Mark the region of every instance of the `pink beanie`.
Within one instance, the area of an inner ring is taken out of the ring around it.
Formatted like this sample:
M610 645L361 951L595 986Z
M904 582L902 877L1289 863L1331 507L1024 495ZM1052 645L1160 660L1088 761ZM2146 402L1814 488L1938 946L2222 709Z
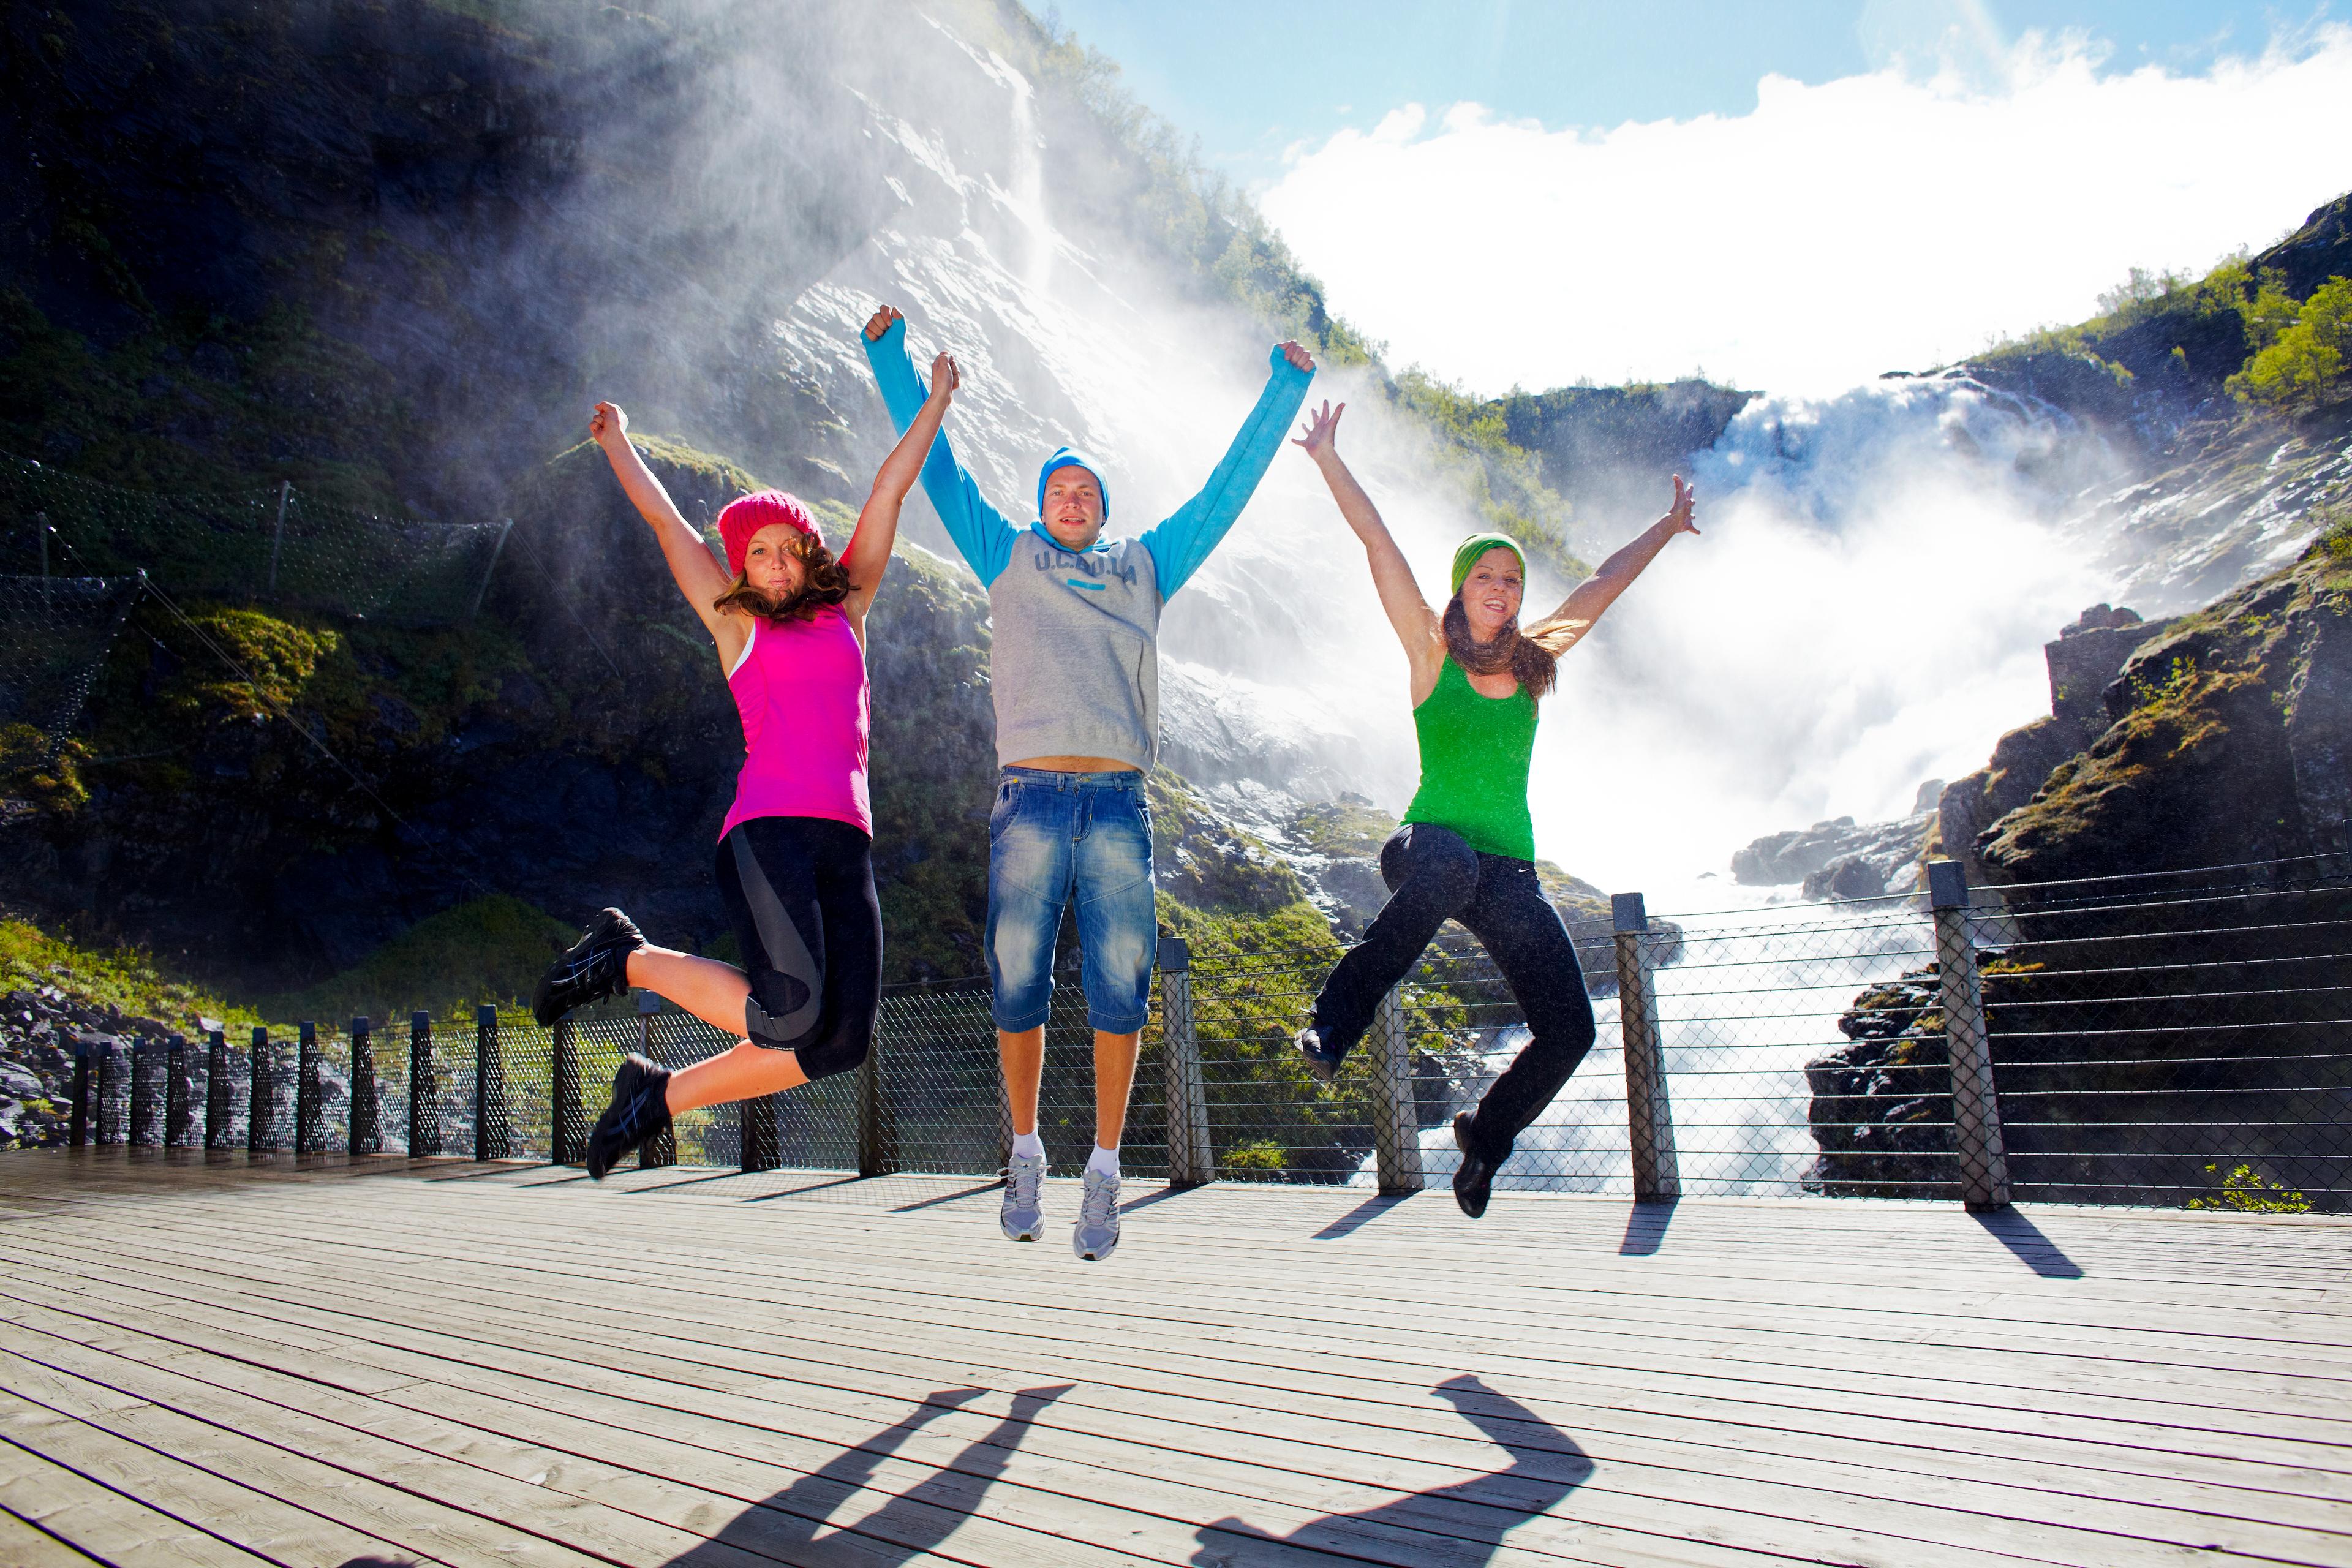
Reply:
M767 490L740 496L722 509L717 521L730 573L740 575L743 571L750 541L762 529L774 524L782 523L824 542L814 518L799 499L785 492Z

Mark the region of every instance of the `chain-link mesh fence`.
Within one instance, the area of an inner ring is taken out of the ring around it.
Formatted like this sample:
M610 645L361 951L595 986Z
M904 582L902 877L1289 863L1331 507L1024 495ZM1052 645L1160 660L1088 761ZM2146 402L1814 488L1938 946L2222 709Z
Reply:
M1566 1089L1522 1135L1496 1185L1552 1191L1953 1198L1977 1190L1990 1169L2018 1198L2274 1211L2352 1209L2352 869L2332 858L2164 876L1979 890L1937 912L1916 897L1776 907L1573 931L1594 999L1598 1039ZM1372 1035L1329 1086L1310 1079L1291 1043L1329 968L1331 948L1192 956L1166 943L1122 1150L1130 1175L1410 1186L1443 1184L1457 1161L1449 1130L1528 1043L1523 1014L1483 950L1449 932L1399 986ZM251 1042L121 1043L84 1053L79 1121L89 1142L183 1142L289 1152L361 1149L576 1162L622 1056L638 1049L676 1068L732 1047L735 1037L671 1008L632 1014L625 1004L546 1029L518 1015L428 1023L421 1058L409 1020ZM645 1164L992 1175L1010 1137L985 981L895 987L886 995L868 1068L759 1101L686 1113ZM1075 1173L1095 1138L1095 1048L1076 974L1065 973L1047 1024L1040 1128L1056 1172ZM1664 1131L1628 1136L1628 1040L1663 1065ZM1954 1115L1953 1040L1989 1058L1997 1115L1987 1130ZM1937 960L1937 921L1973 959L1979 986L1948 984ZM1652 999L1654 1024L1625 1027L1623 975Z
M284 484L244 493L210 495L134 490L73 475L28 459L0 457L0 529L15 538L5 570L16 573L130 574L144 570L172 592L354 614L409 625L445 625L470 615L507 534L507 523L446 523L378 517L320 502Z
M2339 857L2278 864L2011 889L2001 905L1979 911L1984 980L2012 1189L2019 1197L2266 1210L2352 1207L2352 880Z

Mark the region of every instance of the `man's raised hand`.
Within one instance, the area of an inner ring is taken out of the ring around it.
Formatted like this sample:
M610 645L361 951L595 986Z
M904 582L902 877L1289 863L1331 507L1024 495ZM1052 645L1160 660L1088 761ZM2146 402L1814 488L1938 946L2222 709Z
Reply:
M1310 416L1300 437L1293 439L1292 444L1300 446L1312 457L1319 459L1321 456L1332 452L1337 426L1347 405L1343 403L1335 406L1326 400L1318 411Z
M626 443L627 422L625 413L618 405L605 401L597 403L592 415L590 432L592 440L609 450L615 442Z
M943 351L935 357L931 368L929 393L931 398L944 402L950 400L954 392L960 388L960 369L951 353Z
M1317 367L1310 352L1295 341L1286 341L1277 346L1286 360L1293 368L1311 374Z
M893 324L903 320L902 313L894 307L883 305L875 311L864 328L864 335L869 342L878 342Z

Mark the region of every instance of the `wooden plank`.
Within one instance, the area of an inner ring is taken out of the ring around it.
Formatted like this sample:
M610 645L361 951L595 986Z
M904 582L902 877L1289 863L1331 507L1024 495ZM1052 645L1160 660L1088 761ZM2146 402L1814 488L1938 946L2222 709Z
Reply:
M1234 1489L1248 1495L1263 1495L1258 1479L1253 1479L1243 1486L1238 1486ZM2117 1552L2128 1552L2128 1545L2122 1542L2111 1542L2110 1547L2110 1556L2114 1556L2116 1561L2127 1561L2122 1556L2115 1556ZM1978 1532L1983 1532L1983 1526L1978 1526ZM1324 1502L1324 1500L1315 1500L1315 1502Z
M770 1369L764 1366L761 1366L758 1370L761 1375L766 1375L770 1374ZM1419 1391L1416 1390L1412 1397L1419 1398L1420 1396ZM691 1375L690 1373L677 1375Z
M2352 1377L2352 1360L2336 1360L2332 1347L2277 1337L2259 1340L2241 1331L2217 1338L2188 1334L2176 1326L2118 1334L2116 1326L2063 1322L2046 1311L2023 1320L2033 1324L2037 1342L2053 1349L2131 1343L2152 1365L2196 1367L2197 1357L2262 1352L2265 1375L2284 1370L2312 1376ZM1745 1321L1718 1328L1763 1334L1773 1333L1779 1315L1802 1310L1852 1340L1916 1342L1933 1332L1947 1340L1953 1315L1968 1304L1946 1298L1937 1313L1897 1310L1891 1290L1874 1289L1865 1298L1824 1305L1785 1299L1738 1302ZM1636 1321L1654 1327L1707 1321L1706 1316L1683 1302L1585 1289L1576 1306L1580 1319L1599 1322ZM1424 1336L1404 1314L1378 1313L1359 1304L1345 1319L1357 1338L1412 1343ZM1502 1327L1525 1326L1556 1318L1559 1303L1516 1311L1506 1300L1477 1304L1482 1318ZM1986 1342L1949 1344L1955 1350L1988 1348L2021 1324L2017 1318L1984 1321L1975 1333ZM404 1247L394 1246L389 1235L377 1235L364 1245L382 1249L388 1268L421 1256L412 1248L425 1244L422 1237ZM804 1287L842 1278L820 1269L799 1282ZM993 1285L982 1267L957 1271L982 1285ZM2218 1310L2223 1316L2244 1326L2252 1315ZM2302 1342L2305 1354L2288 1360L2285 1346ZM506 1235L501 1247L520 1247L527 1238ZM1272 1305L1285 1299L1278 1285Z
M268 1561L227 1544L191 1524L27 1450L11 1435L0 1435L0 1509L115 1568L250 1568ZM63 1426L66 1418L53 1415L50 1420Z
M142 1401L128 1402L100 1389L87 1403L96 1419L84 1419L73 1405L84 1402L55 1374L0 1357L0 1437L108 1488L184 1521L200 1521L207 1532L269 1562L339 1563L354 1557L402 1555L391 1542L345 1528L311 1511L288 1505L268 1491L230 1482L188 1461L194 1452L163 1413ZM24 1396L37 1385L58 1403L36 1405Z
M1110 1476L1064 1462L1046 1467L1053 1474L1024 1484L1051 1493L1042 1510L1002 1485L991 1495L990 1514L1047 1529L1057 1526L1076 1531L1080 1539L1109 1533L1111 1538L1158 1544L1160 1562L1189 1562L1200 1528L1192 1521L1216 1513L1200 1503L1245 1507L1255 1517L1290 1526L1287 1541L1326 1550L1339 1549L1404 1568L1453 1560L1446 1538L1391 1522L1376 1508L1359 1517L1284 1508L1260 1498L1215 1493L1188 1483L1134 1476ZM1945 1552L1930 1544L1897 1542L1895 1550L1874 1549L1874 1537L1860 1531L1825 1531L1802 1520L1775 1520L1771 1532L1778 1538L1800 1542L1816 1539L1848 1560L1874 1564L1978 1563L2007 1559L1976 1551ZM1612 1542L1597 1557L1575 1552L1566 1561L1626 1564L1658 1560L1637 1538L1633 1543ZM608 1496L627 1489L628 1481L605 1473L600 1461L582 1482ZM1537 1559L1561 1560L1549 1551L1515 1552L1490 1560L1536 1568ZM518 1403L500 1403L509 1419L548 1420L547 1415ZM1005 1472L1037 1468L1028 1456L1015 1453ZM708 1451L690 1459L698 1475L719 1461ZM1547 1521L1533 1519L1519 1525L1519 1532L1544 1535ZM1109 1509L1093 1500L1105 1489L1121 1500ZM558 1439L548 1446L560 1451L578 1452L581 1445ZM1576 1537L1591 1533L1591 1523L1562 1526ZM988 1559L1010 1563L1041 1560L1024 1554ZM777 1435L775 1442L798 1442L788 1435ZM942 1468L953 1458L940 1453ZM1559 1544L1543 1538L1542 1548Z
M1948 1464L1950 1461L1948 1458L1940 1458L1931 1462L1938 1464ZM1743 1435L1742 1441L1743 1445L1753 1442L1753 1436ZM934 1377L941 1375L941 1369L930 1369ZM1071 1407L1066 1404L1058 1408L1065 1413ZM1124 1398L1132 1399L1134 1395L1131 1392L1123 1395ZM2007 1447L2007 1439L2004 1439L2003 1447ZM2107 1485L2112 1486L2112 1481L2108 1481Z
M2021 1289L1953 1291L1964 1250L1918 1244L1934 1266L1894 1291L1869 1290L1850 1263L1810 1282L1785 1258L1745 1285L1603 1258L1577 1288L1510 1278L1486 1290L1476 1263L1509 1250L1482 1240L1466 1258L1441 1235L1383 1253L1367 1242L1317 1249L1265 1223L1218 1254L1240 1310L1202 1310L1193 1286L1211 1225L1168 1226L1070 1297L1068 1267L992 1244L976 1225L807 1204L788 1226L704 1196L383 1183L353 1172L256 1194L199 1172L205 1190L162 1197L142 1172L108 1177L109 1247L78 1237L89 1205L63 1205L47 1224L11 1222L0 1248L31 1271L12 1316L60 1313L75 1335L203 1383L301 1362L375 1389L345 1397L458 1424L526 1447L592 1448L593 1463L644 1479L727 1421L762 1442L856 1445L853 1427L929 1372L1080 1374L1087 1384L1031 1419L990 1495L1054 1512L1108 1483L1143 1500L1155 1552L1360 1550L1416 1563L1436 1539L1485 1550L1491 1502L1446 1490L1476 1444L1426 1408L1430 1377L1446 1365L1478 1364L1555 1422L1572 1410L1600 1468L1572 1489L1574 1524L1678 1552L1708 1541L1782 1547L1761 1529L1811 1528L1806 1550L1895 1563L1993 1550L2093 1563L2170 1560L2189 1527L2219 1519L2241 1552L2321 1562L2342 1542L2340 1405L2317 1391L2340 1383L2344 1302L2308 1292L2291 1304L2221 1277L2245 1226L2215 1227L2207 1287L2167 1328L2150 1294L2042 1280ZM913 1476L955 1472L1002 1415L978 1400L931 1419L893 1454ZM1563 1520L1518 1526L1509 1551L1612 1562ZM2002 1454L2010 1430L2063 1452L2095 1433L2098 1467ZM2118 1496L2102 1479L2193 1461L2199 1479ZM653 1357L616 1358L597 1330L617 1310ZM1752 1423L1738 1438L1678 1432L1694 1410ZM202 1321L224 1281L252 1321ZM1560 1480L1541 1446L1514 1468L1539 1486ZM2161 1227L2097 1227L2150 1250ZM2040 1329L2042 1345L2022 1355L2003 1336ZM600 1247L563 1234L593 1214ZM1890 1410L1918 1442L1883 1441ZM245 1282L236 1274L272 1263L282 1278ZM766 1324L816 1342L781 1345ZM792 1469L791 1452L747 1460Z
M14 1383L26 1356L47 1367L67 1367L114 1388L134 1388L181 1426L175 1447L183 1454L236 1448L224 1462L252 1467L251 1447L238 1443L234 1427L242 1424L279 1435L289 1421L301 1426L305 1451L332 1458L349 1447L352 1435L401 1443L421 1453L488 1467L493 1474L707 1534L713 1520L723 1520L725 1547L791 1560L813 1532L791 1529L783 1508L765 1492L733 1499L712 1491L706 1479L725 1459L707 1453L691 1458L692 1483L650 1471L638 1472L531 1441L491 1442L420 1400L395 1409L250 1363L181 1353L152 1363L124 1361L57 1339L45 1345L0 1325L0 1384ZM849 1560L921 1563L937 1562L918 1540L929 1529L943 1539L961 1523L982 1539L1017 1534L1003 1561L1124 1568L1139 1561L1126 1554L1003 1531L987 1521L964 1521L919 1496L909 1503L887 1488L865 1488L821 1479L814 1491L829 1494L855 1518L867 1510L866 1530L897 1532L891 1541L867 1541L847 1533L829 1549ZM903 1466L909 1487L931 1478ZM726 1561L703 1546L696 1563ZM823 1512L805 1522L824 1523Z
M1619 1377L1634 1373L1653 1373L1663 1365L1670 1371L1683 1362L1645 1352L1629 1352L1622 1356L1584 1356L1587 1366L1599 1366ZM2259 1426L2247 1422L2217 1422L2220 1426L2237 1436L2261 1436L2279 1431L2279 1419L2284 1413L2279 1410L2279 1404L2294 1405L2294 1399L2273 1399L2264 1403L2271 1406L2265 1411L2257 1411L2265 1418ZM1866 1366L1853 1371L1835 1371L1818 1377L1804 1377L1804 1383L1823 1383L1832 1374L1843 1387L1854 1387L1861 1393L1861 1387L1883 1387L1889 1368ZM1277 1375L1265 1370L1269 1366L1282 1366L1282 1356L1273 1356L1272 1360L1263 1356L1248 1364L1257 1369L1245 1374L1230 1365L1203 1369L1211 1375L1229 1375L1239 1380L1252 1380L1255 1383L1277 1383ZM2126 1405L2118 1405L2105 1395L2095 1401L2081 1401L2074 1394L2065 1394L2065 1402L2080 1409L2084 1404L2112 1417L2143 1415L2143 1411L2134 1411ZM2016 1401L2016 1389L1990 1389L1990 1394L1979 1384L1958 1384L1976 1399L1988 1399L1993 1395L1992 1404L2003 1408ZM1726 1376L1729 1365L1717 1349L1704 1361L1690 1365L1699 1375ZM862 1331L873 1331L873 1313L863 1319L850 1317L840 1323L840 1332L846 1338L856 1338ZM932 1340L955 1340L960 1331L949 1331L919 1323L909 1331L919 1331ZM1141 1338L1131 1326L1120 1326L1114 1340L1122 1348ZM2168 1408L2175 1408L2181 1404L2178 1399L2164 1399L2164 1388L2153 1387L2147 1393L2150 1399L2157 1399ZM795 1321L826 1329L830 1339L830 1326L821 1319L815 1319L807 1311L802 1311ZM1326 1351L1314 1361L1323 1372L1339 1365L1339 1362ZM1419 1383L1401 1395L1417 1405L1428 1383ZM1558 1377L1564 1374L1564 1369L1558 1366L1536 1367L1536 1375L1542 1377ZM1233 1335L1216 1335L1216 1347L1223 1352L1228 1352ZM2322 1441L2330 1441L2338 1426L2333 1422L2322 1431ZM2095 1384L2112 1382L2112 1377L2088 1377L2076 1382ZM745 1373L761 1373L765 1369L754 1363L740 1363L740 1360L736 1366L742 1366ZM438 1303L432 1300L420 1300L419 1310L436 1311ZM1760 1366L1754 1375L1766 1375L1779 1369L1772 1366ZM971 1354L982 1361L989 1361L984 1352L971 1349ZM633 1311L647 1311L639 1302L633 1302ZM1290 1366L1298 1366L1298 1356L1289 1356ZM723 1339L727 1332L723 1327L712 1331ZM1366 1375L1377 1375L1384 1368L1372 1368ZM481 1286L469 1286L468 1296L478 1292ZM1012 1335L1012 1340L1018 1344L1026 1335ZM996 1340L1004 1340L1008 1335L995 1335ZM1788 1384L1788 1376L1780 1382ZM1916 1383L1916 1377L1912 1377L1912 1383Z
M0 1510L0 1563L9 1564L11 1568L90 1568L99 1562L14 1514Z

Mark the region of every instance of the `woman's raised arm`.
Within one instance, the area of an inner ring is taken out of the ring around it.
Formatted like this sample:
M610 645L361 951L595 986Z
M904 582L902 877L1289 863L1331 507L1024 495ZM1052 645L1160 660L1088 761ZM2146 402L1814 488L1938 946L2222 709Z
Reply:
M1573 589L1556 611L1525 630L1531 637L1553 629L1558 635L1546 640L1559 653L1583 637L1599 618L1647 567L1671 539L1681 533L1698 534L1693 521L1696 490L1676 475L1674 479L1675 497L1669 511L1633 541L1612 554L1593 574Z
M1367 493L1335 449L1336 429L1346 405L1335 407L1327 401L1308 420L1302 435L1291 443L1304 448L1320 469L1346 521L1363 544L1381 605L1411 661L1416 700L1433 685L1445 651L1442 625L1420 590L1408 563Z
M875 597L889 559L904 500L922 471L926 458L960 381L960 371L952 356L943 351L933 361L930 387L917 416L879 468L855 531L840 560L853 587L843 606L862 642L865 616Z
M713 605L730 585L728 574L712 554L701 534L688 523L628 438L625 411L611 402L599 402L592 416L590 435L604 450L625 492L656 535L677 587L729 658L740 652L744 633Z

